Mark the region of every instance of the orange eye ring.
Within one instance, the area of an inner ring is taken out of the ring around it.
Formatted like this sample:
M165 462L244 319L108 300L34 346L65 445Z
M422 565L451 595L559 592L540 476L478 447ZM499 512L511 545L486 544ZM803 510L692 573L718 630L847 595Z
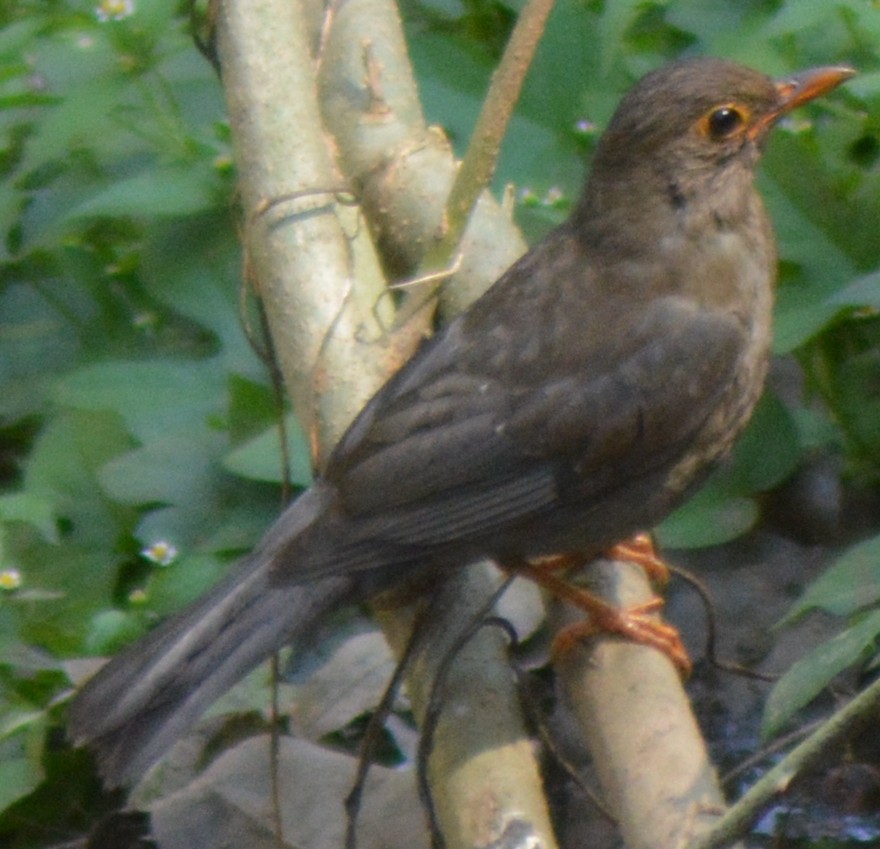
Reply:
M718 142L741 135L748 126L751 115L750 111L741 104L735 103L726 103L714 107L705 114L699 121L697 125L698 132L707 139Z

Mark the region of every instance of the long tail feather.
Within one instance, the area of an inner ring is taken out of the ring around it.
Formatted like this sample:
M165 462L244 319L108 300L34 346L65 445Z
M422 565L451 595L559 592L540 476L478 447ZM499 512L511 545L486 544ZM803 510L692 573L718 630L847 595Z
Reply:
M218 586L109 662L85 686L75 698L69 714L69 731L75 742L88 745L96 753L102 777L110 787L130 783L142 774L177 738L196 722L205 709L218 697L274 651L308 633L315 622L349 598L355 582L347 576L330 577L303 585L278 585L270 582L270 568L278 550L277 531ZM294 535L314 517L315 499L308 493L288 512L288 530Z

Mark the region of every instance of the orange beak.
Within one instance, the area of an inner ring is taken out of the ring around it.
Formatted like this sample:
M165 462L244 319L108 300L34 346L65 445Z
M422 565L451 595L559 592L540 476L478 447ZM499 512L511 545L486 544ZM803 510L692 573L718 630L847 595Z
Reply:
M855 75L856 71L848 66L827 66L809 70L776 80L775 85L780 98L776 107L758 119L749 130L749 135L754 139L761 135L781 117L795 108L832 90L848 79Z

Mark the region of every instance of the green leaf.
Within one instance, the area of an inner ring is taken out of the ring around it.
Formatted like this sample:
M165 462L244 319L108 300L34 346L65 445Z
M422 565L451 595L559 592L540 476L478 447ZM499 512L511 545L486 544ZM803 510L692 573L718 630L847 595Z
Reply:
M4 607L14 606L18 617L17 638L3 643L2 650L15 660L15 641L41 646L58 656L70 655L81 651L83 639L95 612L111 604L118 581L117 573L119 556L113 549L122 532L117 526L102 527L90 525L65 536L63 545L53 546L40 541L14 553L24 579L23 589L3 602ZM71 535L88 543L77 547L70 541Z
M863 100L876 99L880 94L880 71L860 71L858 75L847 83L847 90Z
M36 414L42 410L50 386L59 372L70 368L80 354L82 347L72 322L65 321L60 310L47 309L46 295L53 299L55 294L51 286L30 286L22 284L8 283L0 287L0 418L8 422Z
M816 173L824 173L816 152L804 139L793 133L777 132L766 155L766 167L762 170L761 188L771 212L778 239L780 256L796 272L777 291L774 350L778 353L790 352L821 331L842 309L832 301L833 295L856 275L854 260L841 246L844 235L838 232L847 217L846 208L828 177L818 179Z
M839 431L835 423L830 417L827 411L814 408L797 408L790 411L792 420L797 428L799 443L804 452L819 451L838 444L839 440Z
M23 51L29 46L43 24L39 16L29 16L16 21L6 20L0 31L0 58L6 60L19 61Z
M96 131L107 126L107 116L122 98L127 81L115 75L100 75L92 80L83 82L66 95L63 102L49 109L37 125L34 133L28 140L21 166L22 173L30 173L47 163L66 160L72 151L83 145L89 146L94 143ZM112 58L107 56L100 64L113 62Z
M152 0L146 3L140 3L136 6L134 15L125 21L138 33L142 28L151 34L157 36L163 32L179 26L179 21L175 20L178 4L175 0Z
M272 389L263 382L258 382L233 373L229 379L229 398L228 431L232 442L236 444L263 431L265 427L277 419L277 404Z
M762 724L762 737L766 739L778 733L791 717L820 693L839 673L859 660L874 643L880 630L880 611L874 611L843 632L822 644L794 664L773 687L766 703Z
M69 212L69 217L102 216L130 216L137 217L160 216L170 217L190 215L211 209L215 204L216 173L203 163L195 162L184 166L168 167L152 167L145 172L129 178L115 181L112 185L99 191Z
M470 40L445 33L428 30L411 42L412 60L420 80L420 91L428 120L442 124L457 152L462 155L465 151L482 104L493 69L493 58L490 53Z
M758 516L758 508L753 500L731 495L729 491L708 485L688 502L670 515L656 530L658 540L663 548L696 548L722 544L747 532L754 524Z
M112 654L144 633L142 617L130 612L114 609L100 612L92 618L85 642L86 651L90 654L99 656Z
M143 447L129 452L110 461L100 471L99 478L104 488L117 502L134 505L154 503L171 504L212 503L218 487L215 459L223 442L217 434L208 434L201 428L191 435L175 434L153 440Z
M5 709L0 720L0 740L4 740L23 731L30 729L35 725L45 721L45 711L39 710L28 710L18 706L14 707L4 704Z
M842 311L841 307L833 303L830 299L814 300L818 295L814 292L804 292L794 287L782 287L779 292L774 334L774 353L779 354L786 354L803 345L831 324Z
M123 418L130 432L145 442L162 437L173 431L193 432L203 428L209 415L221 413L225 399L225 376L218 364L212 361L197 361L154 360L147 362L112 362L82 367L58 383L57 400L61 403L82 409L115 411Z
M26 492L0 496L0 521L12 521L25 522L35 527L47 541L55 543L58 539L57 519L54 500L44 495Z
M837 390L835 409L840 419L845 425L850 436L854 437L860 449L874 463L880 454L880 361L880 349L872 347L857 354L853 353L841 363L836 376Z
M242 552L251 548L280 510L277 490L253 492L251 487L256 486L237 478L225 477L223 489L226 498L218 497L219 486L210 493L211 500L193 503L185 502L169 507L151 510L138 525L135 532L137 538L146 547L158 541L166 541L187 552L212 553Z
M876 603L880 600L880 536L876 536L850 548L816 579L809 584L799 600L790 609L780 624L785 626L812 609L822 609L838 616L848 616L860 609Z
M789 410L773 393L767 392L761 399L747 428L736 444L732 464L728 471L731 487L735 492L746 495L767 491L780 483L796 469L803 455L797 426Z
M10 95L0 96L0 110L40 106L57 105L61 100L56 96L34 93L20 93Z
M223 461L224 467L233 473L249 479L275 483L282 483L285 478L277 425L273 425L226 455ZM285 420L285 426L287 431L290 460L290 481L298 486L308 486L312 480L310 454L305 437L295 417L289 415Z
M172 433L164 438L157 439L106 464L99 473L102 486L115 499L123 504L165 506L150 510L138 524L134 535L146 546L160 540L170 542L182 550L214 551L245 548L252 544L267 522L278 510L278 491L230 476L223 469L221 463L227 443L224 435L199 429L192 433Z
M36 789L43 778L43 772L38 763L31 759L23 757L5 758L0 763L0 811L4 810L20 799L26 796Z
M182 558L170 566L155 570L149 583L147 602L151 610L161 615L171 614L202 595L222 577L230 569L228 560L209 554L199 554Z
M680 0L669 3L665 18L669 23L683 31L699 37L702 42L710 42L728 36L732 32L737 34L742 33L744 23L743 14L748 8L747 4L726 3L709 6L701 0Z
M880 309L880 271L875 271L866 275L858 277L837 292L829 299L829 303L845 306L864 307L871 307L875 309Z
M626 52L622 49L622 42L628 30L643 11L651 6L658 6L667 4L640 0L617 0L617 2L606 3L602 14L599 20L598 33L600 46L600 72L602 76L608 76L614 61Z
M265 379L265 367L258 360L243 331L240 304L241 247L226 209L182 220L168 221L163 219L154 223L147 234L142 257L142 270L144 281L151 294L169 307L216 334L221 346L217 356L225 369Z
M98 484L97 472L107 461L131 449L131 440L117 416L103 412L81 411L64 411L49 422L37 438L25 468L25 488L29 493L52 499L56 513L71 523L64 542L103 547L115 544L130 518L128 514L109 502Z
M779 11L766 25L767 35L776 37L786 34L790 34L799 30L829 23L829 19L837 18L839 14L837 3L788 3L782 5Z

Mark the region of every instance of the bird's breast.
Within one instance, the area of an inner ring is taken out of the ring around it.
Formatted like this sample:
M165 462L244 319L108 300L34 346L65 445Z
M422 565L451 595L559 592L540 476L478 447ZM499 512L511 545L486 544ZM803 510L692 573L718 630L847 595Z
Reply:
M669 489L681 491L689 487L702 471L726 455L747 423L762 393L771 353L772 327L776 257L772 235L763 209L759 207L752 226L734 229L720 228L704 231L700 253L693 267L702 269L701 289L693 294L706 308L725 313L740 325L742 342L728 380L720 389L717 403L694 440L693 450L671 469L668 481Z

